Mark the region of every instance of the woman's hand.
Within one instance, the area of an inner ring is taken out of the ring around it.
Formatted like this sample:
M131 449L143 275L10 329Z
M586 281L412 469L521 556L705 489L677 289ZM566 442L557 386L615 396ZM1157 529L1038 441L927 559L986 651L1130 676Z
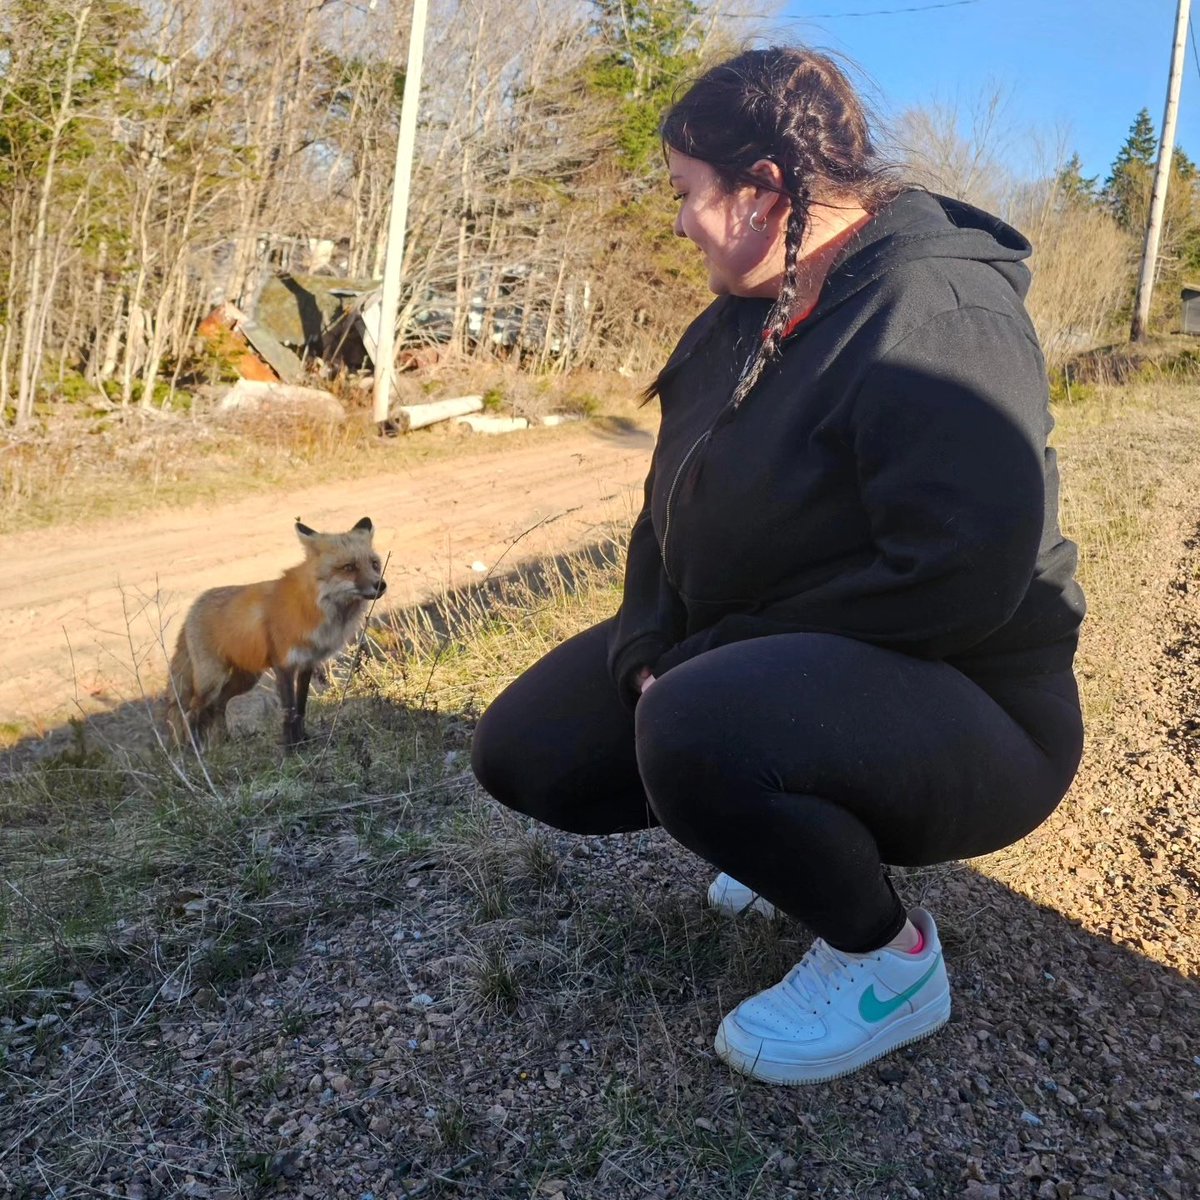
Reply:
M644 667L634 676L634 683L640 694L644 694L655 681L655 677L648 667Z

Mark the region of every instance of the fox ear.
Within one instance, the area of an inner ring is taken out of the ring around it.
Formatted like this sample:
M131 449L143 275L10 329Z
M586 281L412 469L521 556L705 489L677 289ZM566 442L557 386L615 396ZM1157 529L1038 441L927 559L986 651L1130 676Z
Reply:
M318 536L316 531L305 525L296 517L295 524L295 529L302 542L306 539L312 538Z
M358 521L353 528L355 530L364 530L368 532L373 532L373 525L371 519L368 517L364 517Z

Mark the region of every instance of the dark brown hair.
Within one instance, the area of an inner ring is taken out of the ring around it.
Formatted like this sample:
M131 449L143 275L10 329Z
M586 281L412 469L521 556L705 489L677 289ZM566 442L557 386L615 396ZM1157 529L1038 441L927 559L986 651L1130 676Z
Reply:
M813 202L834 203L851 200L869 212L876 212L903 190L892 169L877 153L870 134L866 108L844 73L830 56L803 48L775 47L744 52L713 67L697 78L663 116L660 129L665 154L670 148L710 165L726 189L771 185L749 169L762 158L778 164L784 185L776 189L791 205L786 232L786 271L779 295L765 322L763 336L735 389L734 404L739 405L771 359L778 357L780 341L792 314L798 288L798 252L809 227ZM647 389L647 398L659 393L662 375Z

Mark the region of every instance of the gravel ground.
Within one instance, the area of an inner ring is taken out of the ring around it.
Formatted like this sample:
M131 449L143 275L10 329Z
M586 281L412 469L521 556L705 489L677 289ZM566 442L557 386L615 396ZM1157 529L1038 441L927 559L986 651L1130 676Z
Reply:
M804 951L806 933L791 921L722 920L702 907L707 870L660 833L588 841L531 829L480 798L462 767L468 731L445 735L442 777L417 808L396 809L375 832L313 846L285 829L262 848L298 895L314 880L333 881L342 914L311 922L221 973L192 971L189 957L161 960L153 986L80 981L40 1009L0 1022L0 1194L18 1196L399 1198L415 1196L574 1197L961 1197L967 1200L1187 1200L1200 1195L1200 885L1197 873L1200 730L1200 505L1182 457L1176 477L1158 491L1149 539L1126 584L1134 603L1090 623L1081 660L1091 735L1079 781L1058 813L1021 845L983 860L900 874L901 891L938 914L954 992L955 1014L944 1032L831 1086L774 1090L733 1077L711 1052L719 1016L747 993L772 982Z

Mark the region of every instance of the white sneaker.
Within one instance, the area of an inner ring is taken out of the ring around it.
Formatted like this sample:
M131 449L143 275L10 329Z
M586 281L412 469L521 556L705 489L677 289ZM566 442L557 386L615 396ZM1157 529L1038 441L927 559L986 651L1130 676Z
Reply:
M843 954L818 937L800 962L780 983L742 1002L722 1020L715 1039L716 1053L731 1066L761 1081L786 1084L823 1082L851 1073L894 1049L930 1035L948 1020L952 1005L939 937L931 914L918 907L909 916L926 941L919 954L885 948L866 955Z
M709 906L723 913L736 916L751 910L756 911L771 920L777 915L776 906L726 873L720 873L714 880L708 890L707 897Z

